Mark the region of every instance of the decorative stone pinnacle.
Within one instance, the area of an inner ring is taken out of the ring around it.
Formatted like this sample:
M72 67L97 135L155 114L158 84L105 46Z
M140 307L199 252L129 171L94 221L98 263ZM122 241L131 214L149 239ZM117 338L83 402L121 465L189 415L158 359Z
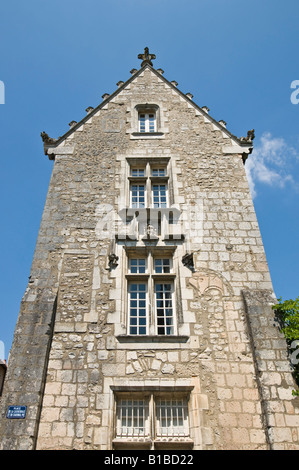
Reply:
M144 52L144 54L140 54L138 55L138 59L142 60L141 67L142 67L147 64L148 64L153 67L152 60L156 59L156 55L154 54L150 54L149 52L149 48L147 47L145 47Z

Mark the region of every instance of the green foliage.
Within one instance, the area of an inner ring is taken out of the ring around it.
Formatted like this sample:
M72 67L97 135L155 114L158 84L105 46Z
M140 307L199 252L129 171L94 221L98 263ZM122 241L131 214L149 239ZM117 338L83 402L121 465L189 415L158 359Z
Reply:
M299 296L295 301L291 300L287 300L283 302L279 298L279 303L273 306L273 309L275 309L283 325L282 330L286 338L289 342L293 342L295 340L299 340Z
M299 354L294 352L299 351L299 297L295 300L288 300L282 301L282 298L278 299L279 303L273 306L281 325L281 329L284 334L290 351L291 361L293 365L294 369L294 376L297 383L299 386L299 363L298 358ZM293 396L299 396L299 390L297 391L293 391Z

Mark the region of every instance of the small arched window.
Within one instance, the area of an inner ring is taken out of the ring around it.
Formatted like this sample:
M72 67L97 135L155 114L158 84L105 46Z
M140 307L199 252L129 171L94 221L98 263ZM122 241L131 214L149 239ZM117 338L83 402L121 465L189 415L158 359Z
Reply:
M149 133L156 132L156 114L152 112L153 113L149 113L139 112L138 117L139 127L138 131L142 133L149 132Z
M146 105L140 105L136 106L138 114L138 133L157 133L159 125L158 124L159 118L158 114L159 108L157 105L144 104Z

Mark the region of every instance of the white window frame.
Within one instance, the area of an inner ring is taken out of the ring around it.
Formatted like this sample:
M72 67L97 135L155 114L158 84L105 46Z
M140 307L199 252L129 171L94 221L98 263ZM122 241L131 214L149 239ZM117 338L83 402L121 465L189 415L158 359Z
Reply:
M128 284L128 334L132 336L144 336L148 334L149 328L149 323L148 300L148 282L136 279L136 281L130 281ZM138 286L145 285L145 299L140 299L140 294L144 291L142 290L131 291L131 286L135 285ZM138 302L145 301L145 306L142 308ZM145 319L145 326L140 321L141 317ZM140 310L145 311L145 315L140 315ZM135 325L131 322L136 317L136 323ZM132 310L136 310L136 316L132 314ZM136 327L136 333L132 333L132 328L135 329ZM136 302L136 306L132 306L132 302ZM145 329L145 331L141 333L139 329ZM136 293L136 299L131 295Z
M143 208L153 208L160 209L169 208L169 193L168 182L169 178L168 171L168 161L163 164L158 164L153 161L146 161L143 165L140 163L130 162L128 175L129 185L129 206L134 209ZM143 187L144 199L144 205L140 205L140 199L141 187ZM133 189L137 195L137 201L133 201ZM154 193L154 189L157 193L155 202Z
M156 112L154 111L142 111L142 110L138 112L138 132L141 133L156 133L157 131L157 123Z
M168 337L177 335L178 328L177 324L175 302L175 275L173 272L173 253L167 256L154 253L150 250L143 249L142 253L138 253L138 248L135 253L127 253L127 329L127 335L132 336L153 336ZM140 319L139 310L145 308L140 306L139 301L144 299L139 299L139 290L131 291L133 285L145 285L145 306L146 312L145 316L146 320L145 328L145 332L140 332L140 328L144 326L140 323ZM158 285L169 285L170 289L166 292L163 287L163 298L157 298L158 294L156 290ZM132 309L137 311L132 316ZM135 325L132 324L132 319L136 317L134 321ZM163 327L165 333L160 333ZM159 263L159 270L157 267L157 260ZM167 312L171 309L171 315ZM171 318L171 324L167 324ZM171 295L167 296L169 291Z
M130 396L132 397L121 398L117 400L116 407L116 438L124 438L141 437L145 438L150 436L149 404L149 397L144 397Z
M144 166L140 167L136 166L132 166L130 170L130 176L137 178L145 178L146 176L146 168ZM136 174L133 173L136 172Z
M119 448L128 449L135 445L145 448L154 450L162 447L170 449L178 445L182 448L192 448L194 443L191 437L190 404L190 392L177 392L171 391L167 392L151 391L144 390L143 392L117 392L115 399L115 424L113 444L114 448Z
M152 182L151 187L151 193L152 201L151 203L153 208L158 208L156 209L163 208L167 208L168 206L168 188L167 183ZM164 200L162 203L162 198L163 196L161 195L162 191L162 186L164 186L165 196L164 195ZM154 195L155 187L158 187L158 198L157 200L157 196Z
M171 257L167 256L154 256L154 270L155 274L169 274L173 272L173 260ZM159 261L161 262L158 264L155 263ZM157 267L159 267L159 270L157 270ZM161 271L160 269L161 267Z
M175 307L174 296L174 281L170 280L155 280L154 285L155 316L155 327L157 336L171 336L175 334L177 330L176 323ZM163 297L157 298L157 289L156 291L158 285L164 285L162 286L170 285L170 291L164 291L166 290L159 291L160 295L162 292ZM171 306L166 306L167 300L170 300ZM167 299L165 294L170 293L170 298ZM167 311L171 309L171 315L167 315ZM160 329L164 328L164 333L159 332L159 328ZM167 320L171 319L171 323L167 325ZM166 331L171 328L171 333ZM160 302L163 304L158 306L158 302Z
M166 177L167 175L167 170L165 166L161 167L160 167L156 165L151 165L151 176L154 177L158 177L156 178L162 177ZM158 174L154 174L154 172L158 172Z
M186 398L162 397L157 397L155 401L156 415L156 425L155 434L157 438L170 437L180 437L189 438L190 436L189 414L188 407L188 402ZM170 422L172 426L163 426L163 421ZM180 421L181 421L182 425L174 425L174 423Z
M165 139L165 134L169 134L168 121L169 120L168 113L168 109L163 101L152 103L143 103L135 100L130 102L129 106L127 110L128 111L126 117L128 126L126 132L130 134L130 139L136 140L156 140ZM140 128L140 115L155 115L154 121L155 120L153 132L148 132L153 129L147 128Z
M148 261L146 257L137 256L135 257L130 257L129 260L129 273L132 274L146 274L147 272L147 261ZM144 260L144 264L143 262Z
M133 208L146 208L147 206L147 189L146 182L131 182L130 187L130 207ZM137 197L137 201L133 201L133 188L136 187ZM144 202L142 203L140 202L141 196L141 189L140 189L143 185L144 190L143 191L143 198Z

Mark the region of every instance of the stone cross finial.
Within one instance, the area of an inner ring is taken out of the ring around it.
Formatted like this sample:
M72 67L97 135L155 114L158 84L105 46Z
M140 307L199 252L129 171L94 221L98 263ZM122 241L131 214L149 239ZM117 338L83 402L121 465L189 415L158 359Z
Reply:
M142 67L146 64L153 66L152 61L152 60L156 59L156 55L154 54L150 54L149 52L149 48L147 47L145 47L144 52L144 54L140 54L138 55L138 59L140 59L144 61L141 63L141 67Z

